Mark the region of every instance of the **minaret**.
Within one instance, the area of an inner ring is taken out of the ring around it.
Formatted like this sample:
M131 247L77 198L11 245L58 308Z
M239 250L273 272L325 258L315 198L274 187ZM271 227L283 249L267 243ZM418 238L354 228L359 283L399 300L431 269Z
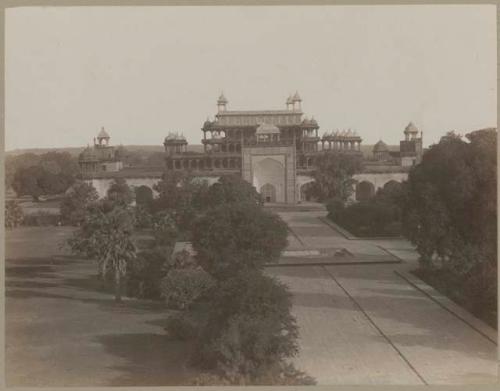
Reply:
M226 107L228 102L223 93L220 95L217 102L218 110L219 113L226 111L227 108Z
M293 111L301 111L301 101L302 101L298 92L296 92L292 99L293 107Z

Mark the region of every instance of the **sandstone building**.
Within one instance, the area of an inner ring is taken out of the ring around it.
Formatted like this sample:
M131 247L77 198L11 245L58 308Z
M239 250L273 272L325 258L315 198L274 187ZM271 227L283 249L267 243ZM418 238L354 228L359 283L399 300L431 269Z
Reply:
M102 196L113 177L122 176L133 186L151 186L162 177L163 171L188 170L195 176L212 182L217 180L221 175L234 174L240 175L260 192L266 202L292 204L305 200L305 189L312 180L311 173L315 167L315 161L320 154L354 154L362 157L361 144L363 139L355 132L350 130L334 131L319 134L319 123L312 117L308 118L302 110L300 94L296 93L287 99L283 110L229 110L227 98L222 93L217 101L217 110L214 120L207 119L201 128L203 153L190 151L185 137L178 133L169 133L164 141L165 155L165 167L161 170L139 169L135 167L123 167L116 149L109 145L109 136L103 128L94 142L93 148L89 147L80 154L80 165L83 176L94 184ZM377 189L392 181L400 182L406 178L410 167L420 161L423 152L422 135L411 122L406 128L398 151L393 151L381 140L374 146L372 156L363 156L363 172L354 176L358 183L354 197L361 199L371 196Z

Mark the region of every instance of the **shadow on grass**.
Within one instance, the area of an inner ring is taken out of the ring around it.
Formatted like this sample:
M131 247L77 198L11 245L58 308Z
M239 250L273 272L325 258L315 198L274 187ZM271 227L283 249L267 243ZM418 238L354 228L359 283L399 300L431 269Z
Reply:
M56 287L59 285L58 284L46 282L36 281L25 280L17 281L8 280L5 284L6 289L7 288L22 288L26 289L41 288L39 289Z
M147 333L137 334L112 334L97 336L96 340L104 346L106 352L127 361L122 365L110 367L110 369L123 373L111 381L110 386L161 386L184 385L189 384L191 379L197 376L198 372L186 364L192 347L192 342L170 340L166 335Z
M120 303L115 302L113 294L103 298L92 298L57 294L41 291L22 289L8 289L6 292L6 298L21 299L48 299L67 300L89 304L94 304L99 306L102 310L115 313L133 314L146 313L158 313L167 312L167 310L162 302L144 301L126 298Z
M36 266L6 266L5 270L5 274L7 278L11 277L20 278L32 279L43 278L52 278L61 277L55 271L51 265L38 265Z

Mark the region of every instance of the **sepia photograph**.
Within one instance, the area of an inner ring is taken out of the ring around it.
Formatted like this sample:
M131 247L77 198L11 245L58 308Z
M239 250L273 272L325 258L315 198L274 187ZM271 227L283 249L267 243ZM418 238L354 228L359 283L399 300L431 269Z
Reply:
M297 386L388 385L498 385L497 148L497 10L495 5L277 5L47 6L15 6L5 9L4 265L5 383L7 387Z

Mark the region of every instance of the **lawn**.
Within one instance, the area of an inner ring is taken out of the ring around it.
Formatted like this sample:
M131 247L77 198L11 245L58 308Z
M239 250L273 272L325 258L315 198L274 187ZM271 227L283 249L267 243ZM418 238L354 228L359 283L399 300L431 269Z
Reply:
M165 321L169 314L161 302L127 299L121 304L115 304L112 295L107 293L96 278L95 262L74 257L61 246L74 229L67 227L22 227L6 232L6 380L8 386L151 386L188 384L198 373L186 365L190 347L189 343L169 339L164 331Z

